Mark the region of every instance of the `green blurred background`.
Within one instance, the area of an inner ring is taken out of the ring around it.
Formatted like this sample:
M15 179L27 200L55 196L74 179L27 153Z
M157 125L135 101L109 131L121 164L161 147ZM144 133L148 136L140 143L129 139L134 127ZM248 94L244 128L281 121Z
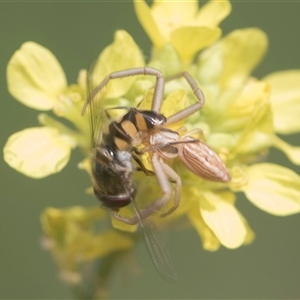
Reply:
M273 216L261 211L252 205L241 195L237 204L257 235L256 241L249 246L234 250L222 249L214 253L206 252L201 248L201 242L194 230L170 233L170 241L177 271L180 278L176 284L166 283L154 270L142 244L135 251L143 271L139 276L133 275L127 280L117 275L112 284L112 298L138 299L151 298L295 298L300 299L300 214L284 218ZM0 2L0 18L1 122L1 148L11 134L26 127L37 126L37 112L22 105L8 94L6 87L6 68L8 60L23 42L32 40L50 49L58 59L66 72L69 83L75 82L79 69L87 68L105 46L112 42L115 30L124 29L128 31L143 50L146 56L149 56L150 42L138 22L133 10L133 5L130 1L84 2L34 2L24 3ZM66 299L71 298L68 288L58 279L57 270L49 254L41 249L39 242L41 231L39 216L46 206L63 207L78 205L95 205L96 200L85 195L84 190L90 183L85 173L78 171L76 165L81 157L79 151L73 151L71 163L60 173L41 180L33 180L22 175L11 169L1 160L1 197L0 220L1 224L0 257L0 299ZM258 2L238 1L233 3L233 13L221 24L225 34L236 28L259 27L268 34L270 43L269 52L254 74L258 79L269 73L280 70L300 68L300 2L290 2L264 1ZM300 168L293 166L279 151L271 151L270 159L293 169L300 175ZM288 142L299 145L300 135L285 137Z

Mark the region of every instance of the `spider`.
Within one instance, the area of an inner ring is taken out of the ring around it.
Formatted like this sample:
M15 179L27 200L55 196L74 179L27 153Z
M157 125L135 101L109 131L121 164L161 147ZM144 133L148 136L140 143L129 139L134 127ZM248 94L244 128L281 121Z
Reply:
M164 207L170 199L174 199L173 205L167 212L161 213L162 217L169 215L179 206L182 186L181 178L166 161L178 157L187 168L195 174L204 178L215 181L226 182L230 181L230 176L226 167L219 157L208 145L192 136L194 132L201 132L200 128L181 136L176 131L170 130L168 126L188 117L201 109L205 102L203 93L192 76L186 72L179 73L171 77L165 78L159 70L151 67L140 67L114 72L108 75L92 92L83 106L82 113L84 114L87 108L92 102L95 96L107 85L110 80L132 76L143 75L156 76L151 110L142 110L136 108L121 106L105 109L104 111L110 123L100 135L98 131L93 133L92 178L95 196L109 209L114 218L128 224L136 224L148 217L154 212ZM140 155L149 152L153 171L161 191L161 196L145 208L138 210L134 205L135 215L131 218L119 214L120 208L134 202L136 188L133 182L133 174L136 169L133 163L133 159L139 164L139 169L150 175L152 171L147 170L140 159ZM163 100L164 88L166 82L183 77L192 89L197 102L172 115L167 118L160 112ZM128 111L120 120L114 121L110 114L110 110L124 109ZM91 123L95 129L97 117ZM175 182L174 196L171 182ZM143 148L139 148L142 144Z

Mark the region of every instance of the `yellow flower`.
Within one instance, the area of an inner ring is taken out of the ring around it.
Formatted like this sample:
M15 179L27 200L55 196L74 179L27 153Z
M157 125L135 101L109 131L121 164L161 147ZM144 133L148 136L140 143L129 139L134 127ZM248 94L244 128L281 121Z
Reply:
M159 50L164 47L166 43L170 43L177 51L183 61L189 62L198 51L214 43L221 36L221 31L218 25L231 11L231 6L229 2L225 0L221 1L210 1L203 6L199 11L198 6L198 1L155 1L150 9L144 0L134 0L135 9L138 19L151 40L155 48Z
M177 72L188 71L197 81L205 96L206 101L202 111L169 127L181 133L199 128L203 131L204 140L222 159L230 171L231 181L226 183L208 181L193 174L177 159L171 162L183 181L180 206L164 219L153 213L156 224L164 226L167 222L176 222L184 215L199 234L206 250L215 251L222 245L231 249L250 243L254 238L254 234L246 220L235 206L237 192L243 192L254 205L267 212L279 216L285 216L300 212L300 176L287 168L268 162L259 162L265 159L271 146L283 151L294 164L300 164L300 147L290 145L276 135L300 132L299 114L300 110L300 70L277 72L260 79L252 77L251 73L265 55L268 43L266 34L257 28L236 30L221 39L218 24L229 14L231 7L228 1L210 1L198 11L197 1L155 1L150 9L144 1L136 0L134 4L139 19L155 48L147 65L160 69L165 76L173 75ZM86 155L79 167L89 172L89 115L81 117L81 109L86 96L85 85L86 71L80 71L77 84L68 86L62 69L53 55L45 48L32 42L27 42L15 53L9 63L7 71L9 91L17 100L30 107L43 111L52 110L55 116L62 117L73 123L74 130L44 113L38 117L43 127L25 129L10 136L4 149L4 158L9 165L28 176L40 178L60 171L68 162L72 148L80 147ZM42 222L48 246L64 274L76 274L66 278L81 280L78 268L78 262L93 260L104 257L116 251L130 249L133 243L130 234L138 228L113 220L113 226L127 233L112 230L96 232L94 226L95 221L104 222L104 212L96 209L87 210L76 207L68 210L47 209L42 216ZM105 76L114 71L146 65L140 50L130 35L124 31L116 31L114 42L102 51L95 65L91 85L96 87ZM119 105L149 109L153 98L154 79L149 76L136 76L117 80L112 80L104 90L102 97L110 106ZM195 98L189 85L181 78L166 83L164 99L161 111L166 118L194 103ZM152 195L152 202L161 194L154 176L147 176L141 172L135 172L138 188L136 200L140 208L148 204L145 195ZM149 153L141 158L147 169L152 169ZM120 214L128 215L134 213L127 207L120 210ZM165 212L172 205L171 201L164 207Z
M276 136L276 132L281 133L283 125L288 133L299 131L299 123L297 119L300 103L300 94L298 84L299 71L292 71L268 76L264 79L259 80L249 76L251 72L263 57L267 47L267 37L261 30L249 28L232 32L215 44L205 50L199 55L196 65L190 65L189 70L197 80L206 97L206 103L200 114L196 114L185 121L185 126L189 129L199 128L203 130L206 141L223 159L230 169L232 178L231 182L227 184L211 183L193 175L180 164L176 163L177 168L183 181L183 190L180 207L169 218L176 219L181 215L187 215L203 240L203 247L208 250L216 250L221 244L228 248L236 248L253 240L254 234L244 218L234 205L235 199L234 193L241 190L253 204L269 213L276 215L287 215L300 212L300 177L289 169L269 163L255 163L263 158L270 147L275 146L286 152L292 162L300 164L300 147L294 147L282 141ZM178 86L185 89L188 96L186 106L192 103L193 99L192 91L182 83ZM166 103L166 113L173 108L172 103L168 108ZM285 111L289 114L284 116Z
M105 260L109 255L111 260L116 259L119 254L130 250L133 246L133 239L128 235L116 231L112 229L105 229L103 225L100 234L97 228L100 223L105 221L106 215L105 211L97 207L88 208L79 207L75 207L64 209L46 208L41 217L41 221L44 233L42 244L48 251L50 251L58 266L60 271L60 276L67 284L75 286L83 284L86 280L86 274L89 273L88 280L99 280L99 274L100 270L95 268L91 267L91 262L98 260ZM101 278L101 283L96 285L98 290L104 295L107 288L106 278Z
M228 184L214 184L201 180L180 166L180 174L185 180L181 207L172 217L182 213L187 214L203 240L203 246L208 250L216 250L221 244L229 248L235 248L248 243L253 239L254 235L246 221L234 206L234 192L242 191L253 204L269 213L276 215L287 215L300 212L300 177L289 169L269 163L254 163L265 155L271 146L275 146L284 150L294 163L299 163L300 156L299 147L293 147L281 141L276 135L283 126L288 127L289 132L299 131L299 124L296 117L300 103L300 95L297 78L298 71L271 75L260 81L248 76L261 59L266 50L267 42L265 34L257 29L245 29L235 31L201 53L198 58L197 66L192 69L206 97L206 103L200 114L188 120L185 125L189 128L202 127L207 142L227 163L231 171L232 181ZM284 120L282 126L276 125L276 119ZM287 110L291 115L291 121L286 120L290 117L283 115ZM273 89L274 82L281 82L280 86ZM277 105L285 106L282 110L273 108ZM279 101L279 94L284 94L285 98ZM229 191L223 192L226 187ZM186 204L189 208L183 208Z
M39 121L46 126L25 129L14 134L9 138L4 148L4 159L10 166L30 177L37 178L41 178L60 171L69 161L71 151L77 144L88 145L88 141L85 135L88 133L87 118L85 121L80 115L80 108L82 104L85 91L83 74L80 73L78 84L73 86L67 86L65 75L59 63L50 51L43 47L33 42L27 42L14 54L9 62L7 69L7 79L9 92L18 100L25 105L37 110L46 111L52 110L56 115L64 117L73 123L81 132L68 128L60 122L43 113L39 117Z
M81 110L86 97L86 71L82 70L79 74L77 84L67 85L65 75L59 63L49 50L33 42L25 42L10 60L7 69L7 79L9 92L19 101L25 105L37 110L46 111L52 110L56 116L65 118L72 123L76 129L72 129L55 119L44 113L39 115L39 122L45 126L24 129L12 135L8 140L4 148L4 159L11 167L27 176L35 178L41 178L61 171L69 161L72 149L78 146L82 148L85 152L89 151L90 144L89 121L89 114L82 117ZM99 57L100 61L107 62L105 71L108 72L143 65L143 59L139 49L131 37L124 31L117 31L114 43L103 50ZM106 97L119 97L128 91L134 80L130 79L115 82L107 92ZM100 79L102 68L97 65L96 72ZM120 63L116 63L115 56L120 59ZM125 47L126 44L126 51L120 50Z
M274 121L274 128L275 132L283 135L296 133L300 131L299 117L300 113L300 88L299 84L300 76L300 70L291 70L287 71L275 72L262 79L271 86L271 94L270 98ZM285 142L277 136L274 136L273 142L273 146L283 151L292 162L297 165L300 165L300 147L292 146Z
M189 218L202 238L203 245L204 249L212 251L217 250L221 244L228 248L236 248L243 244L247 244L253 240L254 234L243 217L234 206L235 201L235 197L233 193L227 192L214 193L210 192L198 193L192 196L197 197L198 202L193 205L188 213Z

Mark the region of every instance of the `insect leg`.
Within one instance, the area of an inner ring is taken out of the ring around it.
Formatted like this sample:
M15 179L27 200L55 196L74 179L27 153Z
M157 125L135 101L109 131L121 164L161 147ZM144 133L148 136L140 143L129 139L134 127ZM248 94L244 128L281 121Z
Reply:
M187 72L182 72L173 76L166 78L165 82L184 77L190 86L194 93L198 101L190 106L172 115L167 119L166 124L167 125L169 125L179 121L189 116L202 108L204 104L205 100L205 98L203 92L202 92L194 78Z

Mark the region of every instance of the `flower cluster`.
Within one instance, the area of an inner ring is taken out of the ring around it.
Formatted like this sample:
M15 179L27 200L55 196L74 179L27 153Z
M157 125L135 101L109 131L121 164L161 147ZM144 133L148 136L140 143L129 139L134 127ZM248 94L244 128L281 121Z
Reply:
M178 161L173 162L182 179L183 185L180 207L166 219L171 223L185 215L201 237L205 250L215 251L222 245L228 248L235 248L253 241L254 234L248 223L235 206L236 192L243 192L250 201L259 208L271 214L285 216L300 212L300 176L285 167L271 163L261 162L272 146L282 150L294 164L300 165L300 148L286 143L277 134L292 134L300 131L299 117L300 113L300 70L284 71L270 74L261 79L251 77L251 73L265 54L268 43L266 34L258 28L238 29L221 38L220 22L230 13L231 7L229 1L210 1L199 9L197 1L155 1L150 8L143 0L134 0L137 17L153 44L152 55L149 61L145 62L142 53L131 36L123 30L116 31L113 43L103 50L97 60L105 63L105 69L100 65L95 67L96 78L102 78L110 72L147 65L159 69L166 77L186 70L196 79L204 94L206 101L203 109L176 126L175 130L184 125L189 130L199 128L203 131L206 143L218 153L229 169L232 179L229 183L214 183L195 176ZM11 135L4 149L4 158L10 166L30 177L41 178L60 171L69 161L71 150L76 147L82 148L87 155L80 164L81 168L89 170L88 155L90 140L88 115L81 117L81 109L86 97L85 83L86 71L80 71L77 83L68 86L61 66L50 51L33 42L27 42L12 56L7 69L8 90L17 100L34 109L53 112L55 116L65 118L75 126L71 129L61 122L44 113L38 115L42 127L26 129ZM93 222L101 220L106 214L99 209L75 208L65 210L47 209L42 216L42 222L49 246L61 269L71 273L78 272L78 261L93 260L115 251L131 249L133 241L129 235L123 235L113 230L96 233L90 227ZM153 79L143 76L112 81L102 97L113 99L119 105L135 106L143 99L141 107L146 109L153 98L149 89L153 86ZM166 117L195 102L193 93L184 80L177 80L167 83L162 111ZM113 220L113 225L118 229L131 232L137 228ZM150 186L141 184L139 191L143 193Z

